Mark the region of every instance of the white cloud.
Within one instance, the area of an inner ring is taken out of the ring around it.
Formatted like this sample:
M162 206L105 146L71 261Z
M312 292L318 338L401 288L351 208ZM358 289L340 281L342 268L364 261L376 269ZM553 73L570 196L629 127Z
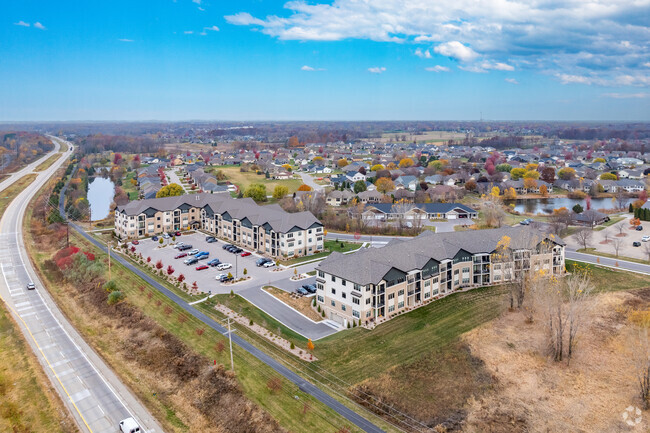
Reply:
M192 0L193 3L201 5L199 4L201 4L201 0Z
M637 99L650 98L650 93L646 92L640 92L638 93L633 93L629 94L621 93L609 93L603 94L603 96L611 98L620 99Z
M33 24L34 28L36 28L42 30L46 30L46 27L42 24L40 22L36 22Z
M425 70L431 72L438 72L436 73L443 72L449 72L450 69L447 67L439 65L436 65L432 67L426 67Z
M386 68L384 67L371 67L367 70L371 73L376 74L380 74L386 71Z
M519 83L516 79L512 78L505 78L505 81L512 84L518 85Z
M414 53L417 56L421 58L425 58L428 59L432 58L432 56L429 50L424 51L423 52L421 48L417 48Z
M461 61L463 69L478 72L492 71L512 71L514 67L549 74L568 84L588 82L592 84L613 83L638 86L648 85L638 69L650 67L650 24L642 18L650 15L650 0L573 0L561 2L553 0L320 0L289 0L284 5L284 12L259 18L243 11L226 17L228 24L254 26L263 33L282 40L319 41L338 41L348 39L361 39L427 45L408 50L426 56L427 49L434 58L436 53Z
M194 33L194 32L190 30L191 31L184 31L184 34L189 35Z
M217 32L221 30L215 25L214 25L210 27L204 27L203 31L212 31Z
M200 11L205 11L205 9L201 7L196 8Z
M133 40L132 39L120 38L122 39L117 39L121 42L133 42Z
M473 60L478 57L478 53L471 48L462 44L458 41L452 41L446 42L434 47L435 52L444 56L453 58L464 62L468 62Z
M30 27L30 24L25 22L21 20L22 21L20 21L16 23L14 23L14 25L26 27Z
M318 71L325 71L325 69L323 68L316 68L306 65L305 65L300 68L303 71L311 72Z

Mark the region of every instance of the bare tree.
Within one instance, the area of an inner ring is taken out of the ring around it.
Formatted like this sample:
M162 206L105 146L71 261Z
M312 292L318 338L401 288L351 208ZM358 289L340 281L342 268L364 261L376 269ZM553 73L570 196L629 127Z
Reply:
M626 226L625 221L621 221L615 225L616 230L618 230L618 234L621 235L625 235L624 231Z
M623 209L627 203L628 201L628 195L625 190L621 188L617 188L617 190L615 194L614 195L614 199L613 199L618 209Z
M649 262L650 262L650 243L646 242L644 244L643 242L644 249L644 253L645 253L647 257Z
M406 200L402 199L395 203L392 207L391 211L397 214L397 221L400 229L406 227L406 214L414 209L415 205L406 201ZM418 217L418 215L415 216Z
M619 251L623 243L623 239L619 238L614 238L611 244L615 252L616 257L620 256L619 255Z
M504 222L506 217L505 213L499 204L492 201L488 201L484 203L483 210L485 216L486 224L491 227L496 227L498 228L502 226Z
M567 306L567 322L568 330L567 365L573 356L576 340L576 336L585 318L590 304L587 302L587 298L593 290L593 286L589 277L586 272L578 271L573 273L565 278Z
M576 240L582 245L585 250L588 248L588 244L589 244L592 238L593 232L591 229L586 228L582 228L576 232L575 235Z

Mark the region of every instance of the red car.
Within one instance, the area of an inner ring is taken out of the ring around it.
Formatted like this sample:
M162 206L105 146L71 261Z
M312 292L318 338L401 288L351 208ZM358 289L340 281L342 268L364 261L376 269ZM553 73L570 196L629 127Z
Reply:
M178 259L188 256L187 255L187 253L180 253L178 254L173 258Z
M209 266L204 264L202 265L200 265L195 268L197 270L204 270L209 268Z
M138 240L134 240L133 242L132 240L132 245L139 245L139 241Z
M176 238L177 237L181 236L181 232L179 231L178 230L175 234Z
M246 251L240 254L242 255L240 256L245 257L251 255L251 253Z

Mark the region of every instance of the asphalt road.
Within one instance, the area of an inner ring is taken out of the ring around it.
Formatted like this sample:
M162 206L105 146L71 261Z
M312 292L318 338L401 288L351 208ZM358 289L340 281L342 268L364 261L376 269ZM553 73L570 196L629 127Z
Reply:
M301 176L303 183L311 187L314 191L318 191L323 190L323 186L316 183L313 177L306 173L300 171L299 175Z
M12 184L25 175L33 172L36 167L60 150L60 146L59 142L53 139L54 149L37 160L26 166L16 172L10 173L8 178L1 182L0 183L0 191L2 191ZM60 158L59 161L60 161L64 158Z
M112 371L87 344L63 315L47 292L33 268L25 250L22 234L22 223L28 203L41 187L68 158L72 150L71 145L69 151L49 168L39 174L35 181L13 200L6 210L0 223L0 269L2 273L0 280L0 295L12 313L46 373L80 427L81 431L93 433L117 432L119 421L132 415L150 433L163 431L148 412L119 380ZM26 284L31 281L36 284L36 290L26 290ZM39 162L50 156L46 155Z

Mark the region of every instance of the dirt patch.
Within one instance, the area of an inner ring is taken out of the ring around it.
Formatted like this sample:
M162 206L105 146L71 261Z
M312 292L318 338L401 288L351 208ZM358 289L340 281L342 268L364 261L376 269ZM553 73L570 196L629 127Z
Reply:
M323 316L312 307L313 300L316 298L313 297L297 296L280 289L274 287L266 286L263 290L290 306L309 318L314 321L319 321L323 320Z
M473 354L483 360L486 368L499 384L494 390L469 403L467 419L463 429L468 432L525 432L591 432L646 431L648 414L643 414L644 422L634 430L622 423L622 413L628 406L640 406L633 367L630 361L631 341L634 331L627 318L628 311L633 307L648 307L650 288L632 292L608 293L594 296L592 308L579 338L575 356L570 365L552 362L546 354L547 340L544 329L539 323L527 324L522 312L508 313L464 335L463 339L469 345Z

